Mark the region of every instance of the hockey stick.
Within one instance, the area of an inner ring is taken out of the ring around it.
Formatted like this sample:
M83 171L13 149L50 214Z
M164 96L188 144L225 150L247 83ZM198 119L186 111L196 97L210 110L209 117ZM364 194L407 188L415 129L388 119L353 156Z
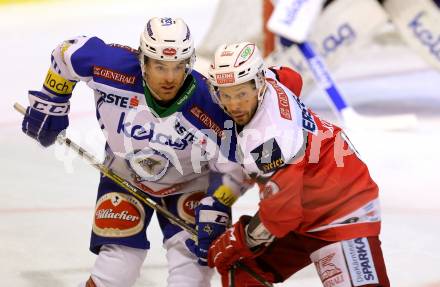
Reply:
M337 87L326 67L324 62L321 57L317 55L311 46L307 41L302 43L298 44L299 49L304 56L313 75L319 87L323 89L328 95L334 108L341 119L345 127L354 129L358 127L365 128L377 128L387 130L402 130L414 128L417 124L417 119L415 115L411 114L405 114L389 116L371 117L363 116L357 113L353 108L349 106Z
M95 156L67 137L63 131L57 138L57 143L64 144L76 152L80 156L86 159L90 164L115 183L124 189L151 208L160 213L173 223L193 235L197 236L197 231L180 218L169 212L166 208L152 200L149 196L137 187L115 173L109 168L98 161ZM234 265L248 273L264 286L268 287L272 287L272 285L254 271L244 264L238 262ZM23 106L16 102L13 106L15 110L24 115L26 110Z

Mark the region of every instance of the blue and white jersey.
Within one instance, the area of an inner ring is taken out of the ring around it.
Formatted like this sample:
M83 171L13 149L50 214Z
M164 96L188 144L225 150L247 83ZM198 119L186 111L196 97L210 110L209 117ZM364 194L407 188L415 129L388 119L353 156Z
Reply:
M175 102L159 114L153 107L154 102L148 89L144 87L142 73L137 51L126 46L107 44L95 37L80 37L62 43L52 53L52 63L43 87L43 92L51 96L70 96L77 81L83 81L93 90L96 104L96 114L106 139L106 164L119 175L127 179L149 194L160 197L172 194L206 190L208 186L208 173L210 168L230 175L228 184L233 186L234 193L239 193L240 187L233 182L242 182L243 178L240 165L235 162L235 147L236 141L233 136L234 124L228 115L212 100L205 78L194 70L186 79Z

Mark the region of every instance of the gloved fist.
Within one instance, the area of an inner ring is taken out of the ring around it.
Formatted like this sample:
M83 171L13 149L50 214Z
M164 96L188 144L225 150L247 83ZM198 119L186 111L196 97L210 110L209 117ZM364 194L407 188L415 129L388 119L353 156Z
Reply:
M189 250L199 258L197 262L201 265L206 266L207 264L208 249L212 242L221 234L225 231L228 225L230 216L230 207L227 206L221 203L212 196L207 196L201 200L199 205L195 209L195 216L197 235L197 240L189 239L185 242Z
M235 264L238 260L247 259L251 259L260 254L252 252L247 245L246 240L245 226L247 225L251 218L250 216L242 216L234 225L216 239L212 244L208 252L208 265L211 267L216 267L219 273L223 275L223 274L227 273L231 266Z
M68 113L70 108L69 97L51 97L39 91L29 91L29 99L30 105L27 109L22 124L22 129L24 133L37 140L42 145L46 148L55 142L57 137L60 132L67 128L69 123L68 118Z

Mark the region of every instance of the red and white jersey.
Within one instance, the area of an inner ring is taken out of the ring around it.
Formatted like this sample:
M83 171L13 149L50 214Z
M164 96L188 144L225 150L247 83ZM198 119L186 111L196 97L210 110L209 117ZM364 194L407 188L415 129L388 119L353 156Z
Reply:
M299 98L302 90L303 83L302 78L300 74L294 70L288 67L280 66L273 66L268 69L266 73L266 77L274 78L280 82Z
M380 216L377 186L370 176L367 167L358 156L355 150L344 133L340 128L321 119L309 109L288 89L275 79L275 74L268 70L266 79L267 87L264 97L253 118L237 135L238 153L246 173L256 180L260 186L259 217L266 228L275 236L281 237L292 231L325 240L336 241L360 237L378 235L380 230Z

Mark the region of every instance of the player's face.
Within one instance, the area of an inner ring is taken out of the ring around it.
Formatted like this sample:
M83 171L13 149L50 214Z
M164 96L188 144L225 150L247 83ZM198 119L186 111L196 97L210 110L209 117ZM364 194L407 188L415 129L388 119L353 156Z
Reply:
M252 118L255 112L258 105L258 92L255 86L252 82L249 82L238 85L229 87L223 87L219 88L219 97L222 104L231 116L235 122L239 125L246 125Z
M176 97L178 91L182 85L185 77L186 65L186 61L164 61L152 59L148 59L145 65L145 79L149 87L152 90L154 98L159 97L157 100L166 102L171 100Z

